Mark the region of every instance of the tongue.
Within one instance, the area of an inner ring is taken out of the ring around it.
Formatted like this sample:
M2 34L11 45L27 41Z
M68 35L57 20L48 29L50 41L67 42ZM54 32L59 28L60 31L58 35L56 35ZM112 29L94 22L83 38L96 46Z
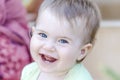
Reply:
M42 55L42 57L45 61L54 62L58 59L56 59L47 55Z

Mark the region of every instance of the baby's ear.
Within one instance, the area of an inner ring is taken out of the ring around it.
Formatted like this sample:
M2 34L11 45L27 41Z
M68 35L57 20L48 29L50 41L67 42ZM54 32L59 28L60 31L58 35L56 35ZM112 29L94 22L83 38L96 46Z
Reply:
M30 28L30 33L29 31L30 37L32 37L34 30L35 32L35 27L34 26Z
M92 48L92 44L90 43L89 43L85 45L80 49L80 53L77 59L77 61L80 61L86 57L88 53L91 49Z

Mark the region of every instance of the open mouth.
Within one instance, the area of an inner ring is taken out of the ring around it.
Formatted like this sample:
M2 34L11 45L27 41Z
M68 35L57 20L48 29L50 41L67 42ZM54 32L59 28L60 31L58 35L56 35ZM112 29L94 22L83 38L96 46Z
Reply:
M41 54L40 55L42 59L42 60L46 62L46 61L49 62L53 63L53 62L57 61L57 59L53 57L47 55Z

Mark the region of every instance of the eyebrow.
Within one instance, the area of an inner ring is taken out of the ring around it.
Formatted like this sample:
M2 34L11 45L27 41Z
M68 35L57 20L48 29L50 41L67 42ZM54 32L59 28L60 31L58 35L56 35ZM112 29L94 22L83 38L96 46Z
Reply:
M36 31L46 32L38 28L35 28Z
M71 39L72 36L70 35L67 36L61 35L60 34L59 38L67 39L71 41L73 41L72 37ZM69 37L68 38L68 36L69 36ZM70 37L70 36L71 36L71 37Z
M37 28L34 29L38 32L42 32L47 34L47 32Z

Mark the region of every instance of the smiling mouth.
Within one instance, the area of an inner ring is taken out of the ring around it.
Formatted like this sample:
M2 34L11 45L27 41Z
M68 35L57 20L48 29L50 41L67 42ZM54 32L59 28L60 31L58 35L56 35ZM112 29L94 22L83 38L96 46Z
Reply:
M46 61L52 63L56 61L57 61L57 59L53 57L47 55L41 54L40 55L42 59L42 60L46 62Z

